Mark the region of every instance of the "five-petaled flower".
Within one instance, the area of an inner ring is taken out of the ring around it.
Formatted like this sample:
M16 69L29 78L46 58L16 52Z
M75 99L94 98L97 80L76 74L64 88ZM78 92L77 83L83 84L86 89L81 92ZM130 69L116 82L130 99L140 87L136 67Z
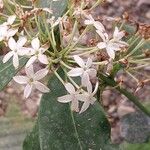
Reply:
M99 86L98 81L95 86L95 88L93 92L92 91L92 85L90 82L87 86L87 92L83 92L85 93L79 95L78 98L80 101L84 102L79 113L82 113L87 110L91 103L93 105L96 100L96 98L94 97L98 89L98 84Z
M97 21L95 21L93 17L91 16L93 15L89 15L87 19L87 20L84 21L85 25L92 25L98 30L102 32L106 31L105 30L105 28L101 22Z
M67 103L71 102L71 110L77 112L79 112L79 104L78 97L80 97L79 91L76 91L74 86L70 83L66 83L65 86L66 89L69 94L59 97L58 96L58 101L62 103Z
M99 42L97 45L97 46L99 49L103 49L105 48L110 58L113 59L115 58L115 53L116 51L120 51L121 49L122 48L126 46L127 46L129 45L125 42L121 40L124 35L125 35L123 31L119 32L119 30L116 26L115 28L115 32L114 30L113 38L111 39L110 40L107 33L102 33L102 32L98 30L96 31L102 39L103 41L104 42Z
M46 68L40 70L35 73L34 74L33 65L31 65L27 68L25 68L25 71L27 76L16 76L12 78L16 81L16 82L20 84L24 84L26 85L24 91L24 97L27 98L28 98L32 91L32 89L34 89L35 88L44 93L46 93L50 91L50 89L40 82L38 81L45 77L48 73L48 69Z
M6 54L3 59L3 63L6 63L12 56L13 58L13 65L15 68L16 70L19 66L19 57L17 56L22 56L27 54L29 52L23 47L27 40L26 37L21 36L17 42L14 40L15 39L11 37L8 41L8 45L11 51Z
M76 55L74 57L75 62L81 67L79 67L71 69L68 73L68 75L72 77L81 76L81 81L82 85L86 87L87 85L90 81L90 77L92 78L96 77L97 72L96 69L92 68L92 63L93 63L91 58L88 58L87 62L84 62L83 59Z
M28 48L29 52L30 51L29 55L31 55L31 57L28 61L26 65L26 67L28 67L32 64L37 60L38 60L43 64L48 64L48 59L46 55L43 53L48 49L44 47L40 47L40 42L38 38L34 38L31 42L32 48Z

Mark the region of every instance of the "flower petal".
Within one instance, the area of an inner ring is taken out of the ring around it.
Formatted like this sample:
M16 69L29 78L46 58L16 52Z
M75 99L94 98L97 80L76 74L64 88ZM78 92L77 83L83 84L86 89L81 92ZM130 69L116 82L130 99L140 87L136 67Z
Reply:
M82 75L84 70L81 68L73 68L75 69L71 69L68 73L68 75L72 77L81 76Z
M14 81L20 84L27 84L29 79L25 76L15 76L14 78L13 76Z
M24 90L24 97L27 98L28 98L32 91L33 86L28 84L27 84Z
M32 56L28 61L26 64L25 68L26 66L26 68L30 66L30 65L34 63L37 58L36 56Z
M76 55L75 54L74 59L78 65L82 68L86 67L85 66L85 63L82 58Z
M96 78L97 72L97 70L92 68L88 69L87 71L90 77L90 78L94 79L92 78Z
M73 99L75 100L72 100L71 105L71 110L77 112L79 112L79 101L77 99Z
M9 52L5 55L3 59L3 63L6 63L13 55L13 51Z
M82 86L86 87L87 85L90 81L89 76L87 72L88 71L84 71L83 75L81 76L81 80Z
M86 63L86 68L90 68L91 67L93 62L91 58L88 58L87 62Z
M17 42L17 46L20 48L21 47L27 42L27 38L23 36L21 36Z
M16 16L14 15L10 16L9 16L7 20L7 23L10 25L12 25L14 22L16 18Z
M94 23L94 27L98 30L102 32L106 31L105 30L105 29L102 23L98 21L95 21Z
M88 82L87 85L87 90L90 95L92 92L92 86L91 82Z
M35 38L31 41L31 43L32 47L36 50L38 50L40 47L40 42L38 38L39 37Z
M99 49L103 49L106 48L106 43L105 42L101 42L97 44L97 46Z
M51 92L50 91L50 89L46 86L40 82L36 81L35 80L34 84L36 88L37 89L42 92L45 93Z
M30 67L25 68L26 75L30 78L33 78L34 76L34 74L33 65L28 66Z
M16 51L17 45L17 44L15 40L13 40L15 39L11 37L8 41L8 45L10 49L14 51L15 49Z
M62 103L67 103L71 101L72 101L72 96L70 95L63 95L65 96L58 97L58 101Z
M39 80L43 78L48 74L49 70L47 68L43 68L45 69L42 69L38 71L34 74L34 80Z
M14 28L12 28L8 30L7 33L6 37L8 40L10 36L11 37L15 35L18 31L18 29Z
M88 100L84 102L79 113L80 114L87 110L90 105L90 102Z
M76 94L75 96L77 100L82 101L82 102L87 101L88 97L88 94L86 92L82 94Z
M107 48L106 50L110 58L114 59L115 57L115 51L111 48Z
M48 64L48 59L46 55L40 54L39 56L38 54L38 59L41 63L46 64Z
M19 59L17 53L14 53L13 58L13 64L16 70L19 66Z
M68 93L73 94L75 93L75 89L73 85L71 83L67 83L66 82L65 87Z

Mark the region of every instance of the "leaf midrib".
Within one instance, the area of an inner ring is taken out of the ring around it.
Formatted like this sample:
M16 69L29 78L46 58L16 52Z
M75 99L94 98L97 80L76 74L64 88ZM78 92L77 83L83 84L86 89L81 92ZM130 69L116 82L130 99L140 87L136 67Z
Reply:
M83 150L82 147L79 136L79 134L78 134L76 125L73 114L73 110L72 112L70 105L69 108L70 106L70 112L72 120L72 121L74 128L76 136L80 149L81 150Z

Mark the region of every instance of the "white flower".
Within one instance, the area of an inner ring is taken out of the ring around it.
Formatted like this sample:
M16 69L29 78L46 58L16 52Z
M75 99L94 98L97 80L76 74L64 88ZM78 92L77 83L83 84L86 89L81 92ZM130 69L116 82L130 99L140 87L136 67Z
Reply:
M46 55L44 53L47 49L48 48L40 47L40 42L38 38L36 38L31 41L32 48L29 48L31 57L28 61L26 65L26 67L28 67L32 64L37 60L38 60L43 64L48 64L48 59Z
M58 96L58 101L62 103L67 103L71 102L71 110L74 111L79 112L79 105L78 96L80 95L78 91L75 91L75 90L74 86L70 83L66 83L65 86L66 89L69 94L59 97Z
M105 30L105 28L102 23L98 22L100 21L95 21L94 18L90 15L89 14L88 18L89 19L84 21L85 25L92 25L98 30L102 32L106 31Z
M94 96L96 93L98 89L98 85L99 85L97 81L95 88L93 92L92 91L92 85L90 82L87 87L87 92L84 93L79 95L78 98L79 100L84 102L79 113L82 113L87 110L91 103L93 105L96 100L96 98Z
M127 46L128 44L126 42L122 41L121 40L124 35L124 32L119 32L118 28L116 26L113 36L112 40L111 38L110 40L107 33L102 33L102 32L98 30L96 31L102 39L104 41L99 43L98 42L97 46L99 49L103 49L105 48L110 58L113 59L115 58L115 52L121 50L121 48Z
M28 98L32 91L32 89L34 89L35 88L44 93L46 93L50 91L50 89L40 82L38 81L45 77L48 73L48 69L45 68L40 70L35 73L34 74L33 65L29 65L31 66L25 69L25 71L27 76L16 76L12 78L16 81L16 82L20 84L24 84L26 85L24 91L24 97L27 98Z
M13 58L13 65L15 68L16 70L19 66L19 60L18 56L22 56L28 53L28 51L23 48L23 46L26 42L28 40L24 37L20 37L18 41L17 42L14 40L15 39L11 37L8 41L8 45L11 51L6 54L3 59L3 63L6 63L12 56Z
M90 77L92 78L96 77L97 71L94 69L90 67L92 67L92 63L93 63L91 58L88 58L87 62L84 62L83 59L76 55L74 57L75 62L81 67L79 67L71 69L68 73L68 75L72 77L81 76L81 81L83 86L87 86L88 82L90 82Z
M12 16L10 16L7 20L7 22L4 22L4 23L0 25L0 41L7 40L11 37L15 35L18 31L18 29L16 28L10 28L10 27L14 22L16 18L16 16L14 15Z

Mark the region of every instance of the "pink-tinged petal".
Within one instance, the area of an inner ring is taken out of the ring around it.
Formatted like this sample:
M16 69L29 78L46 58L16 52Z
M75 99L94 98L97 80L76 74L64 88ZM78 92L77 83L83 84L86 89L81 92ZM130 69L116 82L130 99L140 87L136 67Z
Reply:
M40 82L36 81L34 82L35 88L44 93L46 93L50 92L50 89L46 86Z
M32 47L36 50L38 50L40 47L40 42L38 38L34 38L31 42Z
M106 48L106 43L105 42L101 42L97 44L97 46L99 49L103 49Z
M19 48L19 50L17 52L19 56L22 56L30 54L29 53L29 49L24 47L23 47Z
M33 86L28 84L27 84L24 90L24 97L27 98L28 98L32 91Z
M34 80L39 80L43 78L48 74L49 70L47 68L43 68L45 69L42 69L38 71L34 74Z
M81 68L73 68L75 69L71 69L68 73L68 75L72 77L81 76L82 75L84 70Z
M96 69L91 68L87 70L88 73L91 79L96 78L97 73Z
M91 103L93 105L97 99L94 97L92 97L90 101L90 105Z
M87 62L86 63L86 68L90 68L91 67L93 62L91 58L88 58Z
M17 47L17 44L15 40L13 40L15 39L11 37L8 41L8 45L11 50L15 51Z
M26 68L33 64L37 59L37 57L36 56L32 56L28 61L26 64L25 68L26 66Z
M99 82L96 82L96 84L93 92L93 96L96 94L99 86Z
M79 112L79 101L75 99L73 101L72 99L71 106L71 110L77 112Z
M80 114L87 110L90 105L89 101L88 100L84 102L79 113Z
M13 56L13 52L11 52L13 51L9 52L5 55L3 59L3 63L5 63Z
M17 42L17 44L18 48L22 47L27 41L27 38L23 36L21 36Z
M33 65L28 66L30 67L25 68L26 75L30 78L33 78L34 76L34 72Z
M115 51L111 48L107 48L106 50L108 55L109 55L110 58L114 59L115 57Z
M81 77L81 82L82 86L86 87L87 85L90 81L88 73L85 71Z
M87 101L88 97L88 94L86 93L82 94L76 94L75 96L77 100L82 101L82 102Z
M73 85L71 83L67 83L66 82L65 87L68 93L73 94L75 93L75 89Z
M15 35L18 31L18 29L13 28L15 29L12 28L10 29L9 29L6 36L7 36L7 38L8 40L10 36L11 37Z
M119 33L119 31L118 27L115 27L115 30L113 36L114 39L119 40L123 38L125 36L125 32L121 31Z
M38 55L38 60L43 64L48 64L48 59L46 55L42 54Z
M65 96L58 97L58 102L65 103L71 102L72 100L72 96L70 95L63 95Z
M103 41L107 41L106 40L105 34L100 31L101 30L96 30L96 31L102 39Z
M14 15L10 16L9 16L7 20L7 23L10 25L12 25L14 22L16 18L16 16Z
M29 79L25 76L15 76L14 78L13 76L14 81L20 84L27 84Z
M74 57L75 62L82 68L86 67L85 66L85 63L82 58L76 55Z
M91 82L88 82L87 85L87 90L90 95L92 92L92 86Z
M14 53L13 58L13 64L16 70L19 66L19 59L17 53Z
M101 23L97 21L94 22L94 27L98 30L102 32L106 31L105 30L105 29L102 23Z

